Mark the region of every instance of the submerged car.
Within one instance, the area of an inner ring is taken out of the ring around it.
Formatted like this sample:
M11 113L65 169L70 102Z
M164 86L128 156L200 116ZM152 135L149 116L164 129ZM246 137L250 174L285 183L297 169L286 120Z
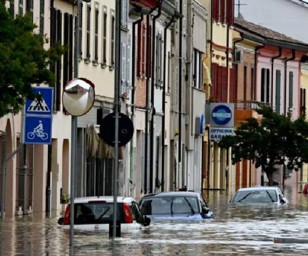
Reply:
M75 198L74 203L74 229L87 230L98 230L109 231L109 224L113 223L113 218L114 203L113 196L102 196L98 197L87 197ZM150 219L142 215L140 211L137 202L133 198L129 197L117 197L117 207L116 211L117 215L116 221L121 224L121 230L125 232L126 231L131 231L139 229L150 224ZM70 221L71 205L69 204L66 208L64 216L58 220L58 224L62 225L65 229L70 227Z
M148 217L154 221L199 221L206 219L212 218L214 217L213 213L209 208L205 201L199 193L195 192L174 191L176 192L165 192L154 194L145 195L139 202L139 206L142 214Z
M275 205L279 206L288 203L287 199L283 194L279 187L273 186L262 186L258 187L252 187L242 188L238 190L230 202L233 204L238 205Z

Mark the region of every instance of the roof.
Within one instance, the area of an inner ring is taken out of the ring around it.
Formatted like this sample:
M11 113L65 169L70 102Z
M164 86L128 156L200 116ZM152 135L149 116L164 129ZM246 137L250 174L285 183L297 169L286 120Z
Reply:
M241 33L245 38L245 35L251 38L254 38L256 41L273 45L277 44L285 44L284 46L291 48L299 48L297 47L303 48L298 50L301 50L308 51L308 44L304 42L295 39L287 36L286 35L270 29L250 22L246 20L235 18L234 22L235 30L236 30Z
M171 197L182 196L196 196L201 195L197 192L189 191L172 191L170 192L163 192L155 194L149 194L144 196L147 197L157 197L155 196L164 197L168 197L173 196Z
M74 199L74 203L86 203L90 201L105 201L109 203L112 203L114 198L113 196L92 196L90 197L79 197ZM122 202L126 202L128 203L134 201L136 201L131 197L124 197L118 196L117 198L117 202L122 203Z
M256 190L276 190L279 188L275 186L254 186L256 187L251 187L241 188L237 191L241 191Z

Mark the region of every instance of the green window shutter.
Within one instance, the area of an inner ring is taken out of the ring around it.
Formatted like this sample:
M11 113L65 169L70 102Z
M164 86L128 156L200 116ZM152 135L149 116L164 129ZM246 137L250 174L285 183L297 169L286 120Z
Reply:
M280 106L281 90L281 72L280 70L276 70L276 86L275 103L275 109L276 113L280 114Z

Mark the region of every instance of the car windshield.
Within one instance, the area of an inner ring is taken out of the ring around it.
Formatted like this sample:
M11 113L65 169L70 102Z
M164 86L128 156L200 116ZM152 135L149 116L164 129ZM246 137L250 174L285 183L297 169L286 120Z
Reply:
M278 200L277 195L275 190L246 190L244 191L240 191L236 194L234 199L234 203L241 203L245 204L252 203L270 203L277 202Z
M93 202L89 203L81 203L75 204L75 224L85 224L104 223L108 223L113 220L113 203L99 202ZM117 219L119 220L121 219L120 208L120 204L118 204L117 215Z
M145 199L141 206L142 215L143 214L147 215L172 214L193 214L199 211L197 198L195 197L181 196L177 197L153 197Z

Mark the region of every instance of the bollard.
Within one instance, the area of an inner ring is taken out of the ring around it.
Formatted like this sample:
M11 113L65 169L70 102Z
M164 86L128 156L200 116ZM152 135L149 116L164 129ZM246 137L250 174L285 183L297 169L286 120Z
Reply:
M121 237L121 224L117 222L116 225L116 237ZM113 236L113 222L110 222L109 225L109 238L112 238Z

